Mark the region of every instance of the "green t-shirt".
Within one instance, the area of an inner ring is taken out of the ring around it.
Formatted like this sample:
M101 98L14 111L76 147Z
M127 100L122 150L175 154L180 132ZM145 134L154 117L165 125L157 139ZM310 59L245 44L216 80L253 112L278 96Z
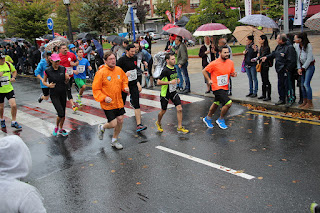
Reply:
M171 68L170 68L167 66L165 66L159 78L161 81L165 81L166 82L171 81L175 79L177 79L177 73L175 67ZM161 88L161 94L159 94L163 97L167 97L166 96L176 92L176 90L177 84L170 84L168 85L162 85Z
M4 73L3 74L0 78L0 93L8 93L12 91L13 89L13 87L10 81L11 77L11 73L15 72L16 70L14 66L10 63L9 62L5 62L3 65L0 65L0 72ZM10 69L8 65L9 64L11 68L11 72L10 73Z

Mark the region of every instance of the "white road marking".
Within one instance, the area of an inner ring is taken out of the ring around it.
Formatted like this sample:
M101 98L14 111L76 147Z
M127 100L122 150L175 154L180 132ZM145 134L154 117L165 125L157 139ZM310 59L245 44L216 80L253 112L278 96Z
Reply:
M169 153L174 154L181 157L194 161L208 166L225 172L241 177L250 180L255 178L255 177L229 168L223 166L198 158L194 157L190 155L179 152L162 146L157 146L156 148Z
M181 100L193 103L193 102L197 102L202 101L205 99L197 97L187 95L179 94ZM156 90L142 89L142 93L145 94L151 95L160 96L160 91Z
M79 111L79 110L75 112L72 109L66 108L66 117L73 118L73 119L87 123L91 125L95 125L99 124L104 123L107 121L106 118L104 118L87 113ZM34 106L45 109L51 112L56 113L56 111L52 103L44 102L40 103L34 103L33 106Z
M53 124L45 120L43 120L39 118L24 112L20 110L18 110L17 113L17 121L18 123L28 127L48 137L52 136L52 132L55 127L55 124ZM4 115L7 117L11 118L11 111L9 110L5 110ZM7 129L9 125L11 129L12 128L14 127L11 127L11 122L8 124L7 122ZM69 129L65 129L69 132L71 130Z

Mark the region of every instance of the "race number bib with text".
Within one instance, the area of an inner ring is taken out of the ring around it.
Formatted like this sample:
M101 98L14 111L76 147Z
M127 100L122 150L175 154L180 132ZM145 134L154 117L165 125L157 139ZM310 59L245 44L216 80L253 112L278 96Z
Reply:
M77 70L79 73L83 73L85 70L85 65L79 65L77 66Z
M217 76L217 82L218 86L223 86L228 85L228 74L225 75Z
M170 93L175 92L177 88L177 84L169 84L169 91Z
M4 77L0 77L1 86L8 85L9 85L9 77L7 76L2 76Z
M68 75L73 75L73 68L71 67L66 67L66 71Z
M128 76L128 80L131 81L133 81L137 79L137 70L136 69L128 71L129 73L130 71L130 75Z

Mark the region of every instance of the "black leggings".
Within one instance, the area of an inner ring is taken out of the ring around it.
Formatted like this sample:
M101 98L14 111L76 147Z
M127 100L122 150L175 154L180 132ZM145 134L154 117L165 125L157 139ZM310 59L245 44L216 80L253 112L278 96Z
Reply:
M269 67L263 66L262 67L261 72L262 86L265 87L271 87L271 85L269 79Z
M65 112L67 99L66 94L64 91L63 93L62 93L55 95L50 95L51 100L57 112L58 116L58 117L62 118L65 117Z
M72 77L70 77L68 84L66 86L67 90L67 94L68 100L73 99L73 98L71 90L73 82L74 82L74 78Z

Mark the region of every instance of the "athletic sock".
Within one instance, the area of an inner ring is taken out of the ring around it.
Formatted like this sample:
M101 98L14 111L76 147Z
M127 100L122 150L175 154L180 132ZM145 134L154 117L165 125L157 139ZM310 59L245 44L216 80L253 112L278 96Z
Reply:
M102 124L100 128L102 132L103 131L105 130Z
M209 120L212 120L212 117L207 116L205 117Z
M118 139L116 138L112 138L112 143L116 141Z
M14 124L16 121L11 120L13 121L10 123Z

